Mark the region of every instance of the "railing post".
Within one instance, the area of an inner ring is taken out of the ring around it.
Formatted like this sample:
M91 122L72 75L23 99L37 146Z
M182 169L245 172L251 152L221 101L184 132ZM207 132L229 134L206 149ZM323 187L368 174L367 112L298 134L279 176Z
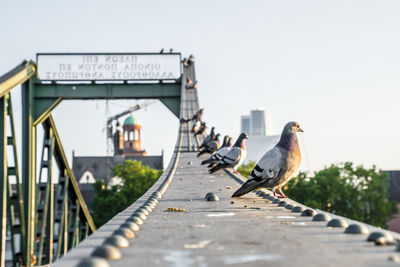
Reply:
M22 89L22 159L22 171L23 193L24 210L26 218L25 227L25 233L23 233L22 242L22 252L24 260L26 266L30 266L35 263L34 257L35 245L35 239L36 230L35 226L36 218L35 205L36 197L36 128L34 124L33 111L33 105L34 83L33 78L31 78L23 84Z
M0 267L4 267L5 261L6 234L7 230L7 224L6 226L7 218L7 165L7 156L6 158L7 146L6 122L7 114L6 104L7 100L6 97L1 97L0 100L0 166L0 193L1 197L0 202L0 213L1 219L0 224L1 228L0 253Z

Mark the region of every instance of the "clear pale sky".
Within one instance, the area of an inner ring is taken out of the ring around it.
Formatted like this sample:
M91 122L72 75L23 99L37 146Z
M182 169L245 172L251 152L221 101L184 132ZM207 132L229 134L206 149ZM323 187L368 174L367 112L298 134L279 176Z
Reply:
M286 121L297 120L304 130L303 137L310 168L316 170L332 163L350 161L368 166L373 164L382 169L400 169L399 107L400 91L400 2L382 0L338 1L183 1L69 1L4 1L0 5L0 27L1 31L0 56L0 74L5 73L25 59L35 59L36 52L157 52L162 48L173 48L185 56L195 54L201 106L205 108L205 120L223 134L239 135L240 116L259 106L264 106L272 112L275 131L279 134ZM104 155L106 151L104 130L106 117L105 101L64 101L53 112L66 152L70 156L73 149L77 155ZM143 147L151 154L158 154L164 149L168 160L176 140L178 121L162 104L158 103L134 114L142 123ZM122 111L137 101L110 101L110 116ZM13 90L15 115L20 129L20 90ZM20 149L21 140L19 135L18 144Z

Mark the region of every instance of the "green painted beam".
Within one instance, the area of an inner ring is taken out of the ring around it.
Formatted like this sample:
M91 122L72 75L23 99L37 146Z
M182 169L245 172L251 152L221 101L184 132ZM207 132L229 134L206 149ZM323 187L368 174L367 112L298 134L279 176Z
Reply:
M34 126L33 111L33 79L30 79L22 85L22 161L22 177L23 191L24 213L26 217L25 228L22 238L22 252L25 263L28 267L32 265L32 256L34 255L35 245L35 233L36 211L35 213L36 197L35 195L36 191L36 127Z
M181 83L162 83L130 84L126 83L122 84L99 84L95 83L89 84L44 84L37 82L35 84L35 99L39 99L43 98L52 99L62 98L63 99L75 99L79 100L86 99L138 99L161 98L161 97L166 98L172 97L173 98L180 97L181 91Z
M177 98L166 98L160 97L162 98L159 98L162 103L179 119L180 117L180 111L181 99L176 97Z
M0 162L0 214L1 218L0 225L0 230L1 234L0 239L0 267L4 267L5 263L6 234L7 208L7 154L7 146L6 123L7 113L6 104L7 100L6 97L1 97L0 100Z

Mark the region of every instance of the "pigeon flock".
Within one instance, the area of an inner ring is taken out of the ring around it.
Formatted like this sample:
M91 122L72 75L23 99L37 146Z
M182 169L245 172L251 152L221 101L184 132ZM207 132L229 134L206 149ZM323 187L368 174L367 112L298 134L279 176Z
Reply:
M282 198L288 197L283 193L282 188L296 173L299 168L301 161L301 155L297 136L297 132L303 132L298 122L288 122L283 129L279 142L270 150L266 152L256 165L249 176L247 180L231 197L239 197L252 191L261 188L271 188L275 197ZM246 148L245 141L249 136L245 133L241 133L233 145L233 138L225 134L222 145L219 139L221 135L215 132L215 127L212 127L210 133L206 136L206 123L201 119L205 109L200 109L192 118L188 119L181 118L181 123L185 123L192 120L194 124L192 131L195 136L200 135L205 136L203 143L199 146L200 150L197 156L198 157L209 153L209 157L201 162L202 165L207 165L210 174L226 168L233 169L234 173L238 173L237 169L242 163L246 156ZM277 189L281 195L276 194Z

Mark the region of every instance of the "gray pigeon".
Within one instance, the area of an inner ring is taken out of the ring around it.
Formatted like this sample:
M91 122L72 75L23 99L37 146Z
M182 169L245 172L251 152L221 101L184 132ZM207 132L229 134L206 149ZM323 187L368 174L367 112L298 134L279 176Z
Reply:
M197 132L195 132L194 136L200 135L203 136L207 133L206 132L207 127L205 122L202 122L201 125L200 130L199 128Z
M301 160L301 155L296 132L303 132L298 122L288 122L284 128L280 140L277 145L266 153L257 164L246 181L231 197L238 197L258 188L264 187L273 189L274 196L281 198L287 197L282 191L282 187L289 181L299 168ZM277 188L281 195L277 195L274 188Z
M203 125L201 121L196 121L193 126L192 128L192 132L195 133L197 133Z
M210 142L198 153L197 157L198 157L203 154L206 153L214 154L220 147L220 143L219 139L220 135L219 133L215 136L215 140L214 140Z
M241 133L234 145L225 156L223 156L221 160L213 167L209 170L210 174L215 172L223 168L233 168L235 173L237 168L240 164L241 164L246 156L246 154L245 139L249 139L246 133Z
M216 151L216 153L210 156L210 158L201 162L201 165L209 164L215 162L213 161L218 161L222 158L223 154L222 156L219 155L221 151L223 151L227 149L229 152L230 147L232 146L232 142L230 137L227 134L224 138L223 143L220 148Z
M203 142L199 147L199 148L203 148L206 144L214 140L215 138L215 127L212 127L211 130L210 134L204 138Z

